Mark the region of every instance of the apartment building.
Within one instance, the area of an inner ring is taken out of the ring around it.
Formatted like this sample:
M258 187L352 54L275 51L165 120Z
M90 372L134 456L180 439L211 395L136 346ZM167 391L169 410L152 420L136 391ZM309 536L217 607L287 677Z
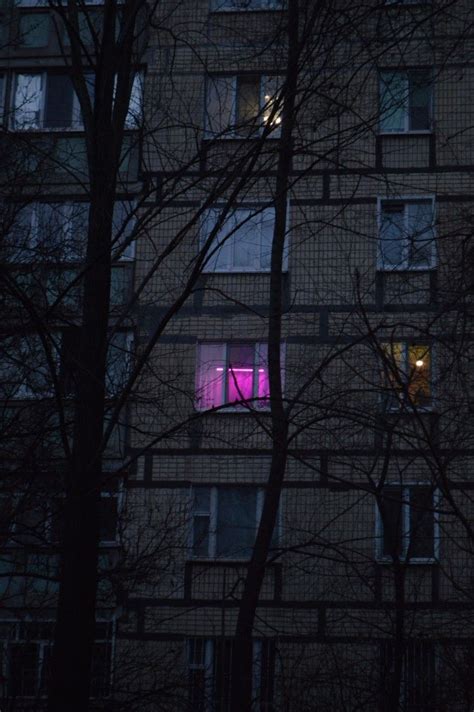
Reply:
M162 0L137 33L141 44L131 79L113 221L105 428L111 434L104 452L101 491L100 578L91 695L93 709L228 711L232 703L233 646L249 566L268 497L268 479L279 445L275 433L275 402L279 400L287 427L283 483L253 623L252 710L468 711L474 705L472 592L471 415L472 183L472 65L467 47L473 12L468 1L327 3L268 0ZM39 709L44 700L58 585L56 570L63 495L58 476L67 466L67 442L74 401L88 210L87 129L68 65L72 32L58 7L22 2L9 11L0 63L6 153L4 243L9 276L2 364L6 474L2 504L3 697L6 709ZM95 70L105 4L80 5L79 25L88 97L95 102ZM275 396L275 362L280 361L282 399ZM271 348L275 320L280 322L279 348ZM40 308L41 324L24 295Z

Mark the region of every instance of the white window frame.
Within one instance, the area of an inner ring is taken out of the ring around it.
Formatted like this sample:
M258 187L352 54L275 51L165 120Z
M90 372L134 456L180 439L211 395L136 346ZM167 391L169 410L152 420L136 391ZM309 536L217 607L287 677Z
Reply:
M390 136L397 135L414 134L429 135L433 133L434 111L434 93L432 87L431 90L429 108L429 128L423 129L414 129L410 127L410 104L408 103L410 98L410 84L409 75L410 71L417 71L417 68L384 68L379 70L378 77L378 95L379 117L378 121L379 125L378 131L379 135L385 135ZM382 105L383 87L384 82L381 76L386 73L399 74L405 74L407 78L407 104L404 108L403 124L403 128L390 130L382 127L383 119ZM426 69L431 69L428 67L420 67L419 70Z
M397 197L393 197L377 196L377 231L378 235L377 244L377 269L384 272L399 271L411 271L415 272L426 271L436 268L437 262L436 237L436 196L433 194L421 195L410 194ZM408 252L409 242L408 238L404 238L404 243L403 250L406 256L399 264L386 264L383 259L381 244L384 204L403 204L404 208L404 217L403 217L406 235L408 236L409 215L408 204L431 202L432 210L432 221L431 228L433 235L430 258L428 266L420 265L410 265L408 258Z
M58 132L71 132L83 130L83 125L79 100L72 84L72 92L71 125L62 127L44 127L48 75L49 76L53 73L50 71L16 71L13 76L13 83L11 105L11 109L10 128L15 131L19 131ZM41 76L41 95L40 100L38 126L28 126L24 127L16 125L16 113L17 109L15 104L18 76Z
M407 564L434 564L439 561L440 547L440 534L439 513L440 491L432 486L430 482L412 481L401 484L400 482L391 481L384 484L383 489L401 489L402 527L401 535L402 549L400 556L400 560ZM412 538L411 530L410 503L410 490L415 487L432 489L433 541L433 557L415 557L410 555L410 549ZM384 541L384 531L382 517L377 500L375 506L376 561L380 563L392 563L392 557L383 553Z
M248 132L251 127L245 125L239 130L237 113L238 107L238 81L240 77L245 78L246 75L238 73L231 75L225 75L210 77L208 82L212 82L213 78L217 80L220 78L227 80L232 93L232 113L230 126L220 131L215 131L210 127L208 99L209 83L207 84L206 89L205 138L233 139L249 139ZM259 79L259 112L256 118L255 131L255 136L260 136L266 129L263 111L268 101L266 98L266 87L268 81L279 77L283 80L283 75L279 74L263 74L256 71L252 76L257 76ZM279 138L281 131L280 123L282 106L275 118L275 125L268 133L267 138Z
M41 238L39 213L41 206L50 204L60 205L65 219L61 223L60 227L65 241L73 242L73 217L75 206L82 205L88 210L89 203L85 201L70 200L54 201L35 201L20 208L20 227L21 225L21 211L29 210L29 220L26 226L29 231L29 237L28 241L33 251ZM135 219L135 206L134 201L116 200L113 213L120 203L130 204L132 216L129 220L129 225L119 239L115 241L112 247L112 253L120 251L120 246L123 241L128 240L127 231L133 232ZM135 258L136 241L132 240L117 258L112 255L114 261L123 262L132 262ZM86 240L83 246L83 255L72 258L66 258L60 262L66 264L79 264L84 262L86 249ZM20 262L24 264L30 264L34 262L40 262L40 255L33 254L29 259ZM43 264L49 264L46 260ZM57 265L54 261L53 266Z
M271 244L268 261L268 266L263 266L262 243L262 222L273 220L273 229L275 222L275 207L247 206L243 204L237 206L233 211L229 211L223 224L216 233L208 251L208 256L202 272L212 274L241 273L269 273L271 269ZM259 231L260 249L260 264L246 268L236 265L234 256L238 250L238 236L240 227L246 224L252 225L255 219L255 230ZM235 215L237 224L233 232L225 238L225 242L230 242L229 246L232 256L232 263L227 267L212 267L212 261L217 260L220 249L218 245L219 236L229 219L233 218ZM222 210L217 206L206 211L201 222L200 241L202 249L207 241L210 233L218 221ZM288 272L288 226L283 257L283 272ZM287 225L289 222L289 208L287 214Z
M225 561L243 561L248 562L249 557L229 556L217 556L217 528L218 506L218 494L219 490L234 489L242 487L249 488L256 491L255 536L257 535L258 529L262 514L265 494L265 489L256 485L243 485L236 483L232 485L216 484L218 485L195 485L191 487L190 494L191 525L189 535L189 543L190 559L199 561L206 560L227 562ZM194 549L195 544L194 537L194 517L209 517L209 532L208 555L204 556L194 555ZM210 502L208 510L194 508L194 493L195 489L210 489ZM273 536L278 540L281 535L281 512L282 506L280 497L280 504L279 508Z
M430 357L430 403L425 405L419 405L411 403L405 393L397 394L395 387L390 395L389 383L385 382L382 384L384 389L381 395L382 402L386 402L387 397L391 395L393 399L394 403L385 409L389 412L398 412L403 408L408 408L420 412L430 412L434 410L435 406L435 375L437 371L436 357L435 350L432 344L417 342L402 341L384 342L381 343L382 349L385 347L390 347L390 351L395 344L401 345L403 349L403 361L400 372L402 383L406 384L405 376L408 372L409 362L409 347L426 347L426 350ZM389 365L384 362L381 366L384 378L391 373ZM391 351L385 355L385 359L391 359ZM396 366L395 360L392 366Z
M262 347L267 348L266 342L261 342L247 341L244 339L241 341L221 341L219 342L201 341L197 343L196 354L196 371L195 388L197 397L199 381L201 375L199 371L200 361L200 348L209 345L218 345L225 348L225 354L222 363L222 369L224 373L222 401L217 407L216 413L248 412L254 409L258 412L262 412L269 411L271 407L269 398L258 400L258 396L255 392L258 382L255 377L259 367L255 367L255 358L256 354ZM253 393L251 402L238 404L233 404L227 401L228 391L228 386L227 373L229 366L229 360L228 356L229 350L233 345L248 345L254 347L254 366ZM280 350L281 370L282 380L284 383L285 355L285 344L281 343ZM200 405L199 398L195 397L195 407L197 411L204 412L209 411L211 408ZM266 367L268 371L268 354Z

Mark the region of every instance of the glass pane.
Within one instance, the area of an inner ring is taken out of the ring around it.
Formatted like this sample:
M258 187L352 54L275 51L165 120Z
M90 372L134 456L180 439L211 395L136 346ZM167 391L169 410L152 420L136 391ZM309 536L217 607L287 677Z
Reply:
M129 332L118 332L112 336L108 349L107 358L106 383L106 388L109 395L117 395L125 385L129 375L131 360L131 344L129 336Z
M282 105L278 94L283 78L274 76L270 77L267 76L262 79L263 89L262 105L263 115L263 123L266 124L270 123L273 128L278 129L280 128L281 120L281 113ZM275 107L275 102L279 103Z
M429 267L431 263L431 257L433 249L434 232L433 231L433 214L432 203L427 201L418 203L408 204L408 264L414 266Z
M27 47L42 47L47 46L48 42L50 27L50 19L48 14L40 13L28 13L20 16L19 25L19 41L22 46Z
M71 126L72 120L73 94L73 88L71 80L67 74L49 74L47 78L44 123L44 127L51 128L67 128Z
M113 496L102 496L100 499L100 542L116 542L117 526L117 497Z
M227 379L228 395L227 400L231 403L236 401L240 401L252 398L254 394L254 374L255 370L254 365L254 345L230 345L228 348L228 381Z
M271 255L275 222L275 211L272 207L263 211L261 218L261 266L262 270L270 270L271 266ZM287 254L287 250L285 250L284 267L286 267Z
M36 695L39 678L39 647L37 644L19 643L10 643L10 649L8 691L9 696L13 699L17 697L32 696Z
M193 519L193 552L194 556L209 557L209 540L210 520L209 515L195 515Z
M219 134L228 130L234 123L235 107L235 78L231 77L213 77L208 79L207 87L206 118L206 123L207 131L212 134Z
M238 126L254 123L259 114L260 106L260 76L245 76L237 78L237 112L236 121Z
M434 527L433 494L431 488L418 486L414 486L410 488L410 536L409 557L419 557L430 558L434 556Z
M385 490L382 499L380 513L383 531L383 556L402 556L403 511L402 502L402 490L398 487L390 487Z
M235 215L236 223L236 231L233 237L233 266L238 269L247 270L258 270L260 266L261 236L260 222L260 216L251 216L251 210L237 210Z
M403 262L404 232L404 209L403 205L395 206L384 204L382 207L382 214L380 238L380 257L383 267L392 267L401 266Z
M117 201L114 206L113 217L113 234L114 258L129 259L133 259L134 255L134 242L129 242L136 225L136 217L134 211L134 206L132 201Z
M15 109L14 116L14 127L20 129L35 129L40 128L40 120L43 78L41 74L19 74L16 78L16 83L14 105Z
M211 491L209 487L197 487L193 489L194 502L193 505L193 509L195 513L210 513L210 493Z
M408 110L408 79L405 72L383 72L381 75L380 92L380 130L390 132L400 132L406 130L405 122Z
M257 493L255 489L243 488L223 488L218 490L218 507L216 552L217 556L244 558L249 557L255 540Z
M270 388L268 372L268 367L267 344L257 344L256 351L256 360L258 371L258 379L257 394L259 398L266 399L259 403L259 407L267 407L267 401L270 394Z
M430 130L431 99L431 85L429 72L423 71L409 72L410 88L410 130Z
M225 349L225 344L203 344L198 347L198 357L196 387L196 402L197 408L203 410L224 404L224 393Z
M399 405L403 397L403 390L406 377L404 366L405 352L405 344L398 342L394 342L389 344L382 344L382 348L385 354L386 360L383 364L385 393L384 393L386 405L389 408L395 407Z
M138 128L141 124L142 119L143 97L143 78L141 74L136 74L133 79L130 96L129 105L126 117L125 124L126 128Z
M431 360L429 347L425 345L408 346L408 357L409 379L408 389L411 401L414 405L421 406L426 406L430 404L431 398Z

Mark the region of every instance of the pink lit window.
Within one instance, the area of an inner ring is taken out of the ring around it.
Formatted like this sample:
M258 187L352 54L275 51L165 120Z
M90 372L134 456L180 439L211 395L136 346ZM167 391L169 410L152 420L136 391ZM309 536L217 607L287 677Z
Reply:
M254 343L217 344L202 344L198 346L197 391L196 396L197 408L203 411L220 405L236 403L236 407L245 407L245 401L251 401L250 406L257 408L268 408L269 387L266 344Z

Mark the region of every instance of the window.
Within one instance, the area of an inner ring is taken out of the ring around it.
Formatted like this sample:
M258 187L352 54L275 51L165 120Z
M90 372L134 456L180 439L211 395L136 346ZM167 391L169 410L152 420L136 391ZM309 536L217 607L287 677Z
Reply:
M379 201L379 244L378 265L381 270L412 270L431 269L435 264L434 204L432 200L412 200L408 201L384 200Z
M105 379L107 397L116 397L125 385L129 377L133 346L133 334L129 331L118 331L110 337L108 348ZM78 328L70 328L63 331L61 335L61 350L60 367L61 383L64 394L72 396L75 392L77 376L80 369L80 363L78 359L79 342L80 334Z
M50 397L52 392L52 383L51 366L57 365L58 355L55 343L48 342L52 364L48 364L44 347L39 336L34 334L28 335L16 335L3 338L0 348L0 394L1 400L28 398L43 398Z
M284 5L283 0L213 0L212 5L212 9L221 11L226 10L273 10L282 9Z
M85 254L89 215L89 204L85 202L65 202L59 203L51 202L45 203L35 202L21 206L12 205L11 215L12 225L6 240L7 257L9 262L20 263L58 263L83 261ZM132 238L135 225L134 206L131 201L117 201L114 206L113 225L113 259L132 260L134 256L134 243Z
M72 82L68 74L56 72L44 72L40 73L16 74L14 85L12 128L19 130L36 129L82 129L82 121L78 99L74 91Z
M418 484L414 485L391 485L384 487L377 509L376 526L377 559L381 561L390 561L397 558L413 563L422 562L432 562L437 558L438 538L438 526L436 514L437 494L429 485Z
M380 712L389 712L393 707L394 696L398 696L399 700L398 710L402 712L432 712L436 707L436 696L435 691L436 669L435 649L432 643L422 640L405 640L403 648L400 686L398 690L394 690L394 679L396 656L395 642L391 640L381 642L381 699Z
M221 212L217 209L208 210L203 221L202 242L203 246L214 230L216 231L208 251L209 257L205 267L205 271L214 272L266 272L270 270L271 264L271 254L275 217L275 208L236 208L225 220L218 228ZM287 256L285 253L285 264Z
M64 518L64 499L60 496L47 496L43 490L26 494L0 495L0 544L40 546L56 544L60 541L62 523ZM100 500L100 544L108 546L116 543L118 502L117 494L112 492L102 492Z
M422 131L427 131L431 130L432 110L432 100L431 71L424 69L415 70L385 71L380 72L380 130L384 133L398 133Z
M216 76L208 78L207 89L206 131L209 136L228 137L247 137L253 134L257 135L267 126L271 131L270 136L278 136L281 120L280 103L278 99L278 94L281 77L256 75L240 75L236 76Z
M18 30L18 42L21 47L32 48L47 47L49 42L51 27L50 17L48 13L24 13L20 15Z
M432 382L432 376L433 368L431 347L425 344L409 344L402 342L394 342L381 345L384 354L383 363L383 372L384 386L383 390L384 404L387 409L398 409L405 404L410 407L429 408L433 405Z
M251 554L263 503L263 491L253 487L238 486L234 487L198 487L192 489L193 503L192 553L194 557L203 558L227 558L248 559Z
M52 641L54 637L54 627L52 622L33 622L12 624L6 622L0 624L0 632L2 636L0 643L1 674L6 683L8 697L12 700L20 698L42 697L46 695L50 657L52 650ZM92 687L91 696L96 697L103 697L108 694L110 685L112 640L112 625L108 623L96 623L96 638L93 649L92 664Z
M12 128L18 130L40 129L57 130L83 130L81 111L78 98L74 90L70 76L66 73L50 72L17 74L14 80ZM140 125L142 116L142 91L143 79L141 74L136 74L133 79L128 110L125 121L125 128L131 129L136 128ZM86 77L87 86L91 100L93 102L95 76L91 74Z
M233 643L231 639L204 639L197 638L188 640L187 645L188 671L189 712L213 712L217 709L221 712L226 712L230 709L231 689L231 674ZM272 710L274 688L275 650L274 641L267 639L253 641L253 671L252 688L253 710Z
M208 343L198 345L197 356L196 407L200 410L205 410L226 404L234 404L235 408L244 410L250 408L269 409L269 386L266 343Z

